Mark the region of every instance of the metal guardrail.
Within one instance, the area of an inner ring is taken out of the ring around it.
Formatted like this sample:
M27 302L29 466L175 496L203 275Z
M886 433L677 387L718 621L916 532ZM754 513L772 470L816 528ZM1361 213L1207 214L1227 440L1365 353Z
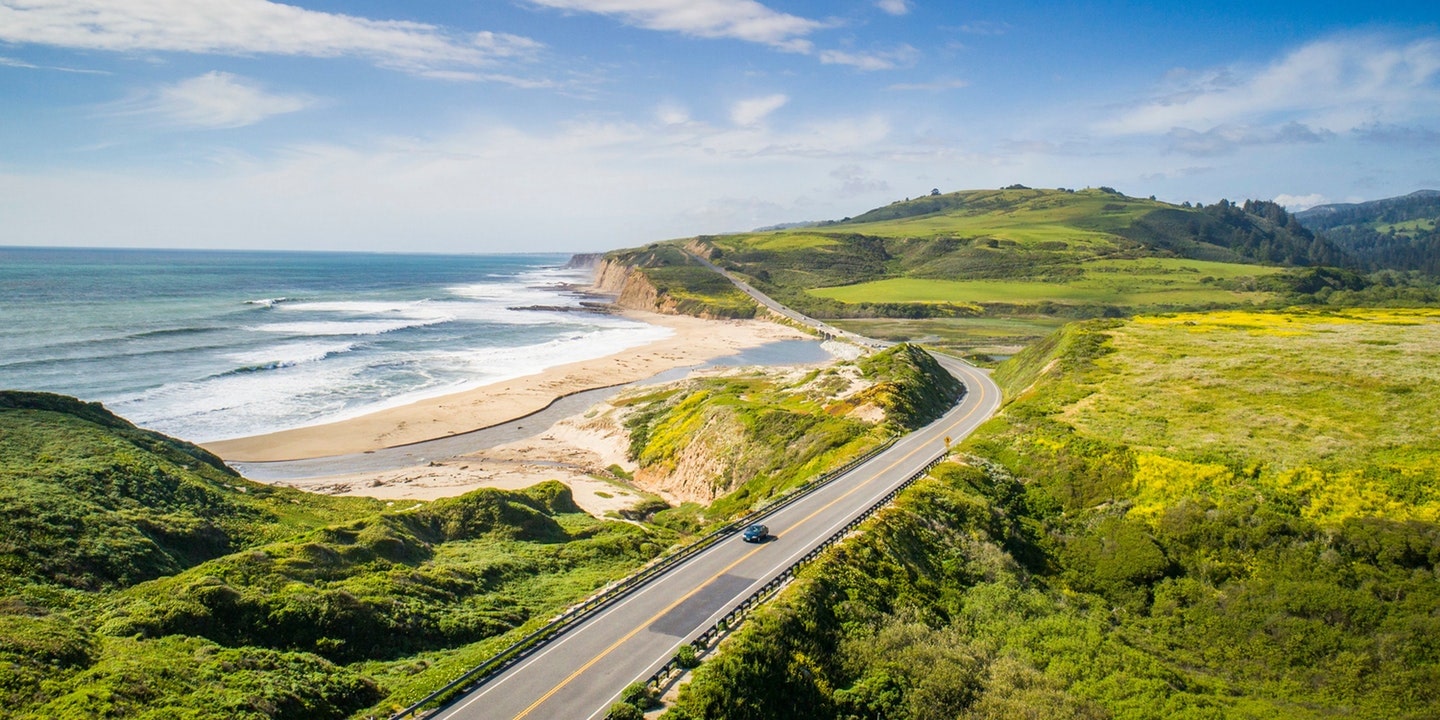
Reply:
M891 439L839 467L821 474L772 500L743 517L733 521L692 543L604 589L595 595L570 608L545 625L518 640L480 664L413 704L390 716L390 720L418 717L418 713L427 706L447 698L456 691L476 685L526 657L583 620L742 528L805 497L890 448L897 440Z
M824 541L749 596L690 643L697 657L709 651L727 634L737 628L754 609L774 596L793 579L796 571L802 566L814 560L823 552L843 539L860 524L893 501L896 496L943 461L949 453L947 449L890 491ZM682 666L677 656L668 661L643 683L649 692L657 692L688 669Z

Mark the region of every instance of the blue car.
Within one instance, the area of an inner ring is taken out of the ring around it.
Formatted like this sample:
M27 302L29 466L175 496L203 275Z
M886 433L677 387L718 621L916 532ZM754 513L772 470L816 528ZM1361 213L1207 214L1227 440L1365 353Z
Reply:
M769 537L768 529L764 524L754 524L749 526L743 531L742 536L743 540L747 542L763 542Z

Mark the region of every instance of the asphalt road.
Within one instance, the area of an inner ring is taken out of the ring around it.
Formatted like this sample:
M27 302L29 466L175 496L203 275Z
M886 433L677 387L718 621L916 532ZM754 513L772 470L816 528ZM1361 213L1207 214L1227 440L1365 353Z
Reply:
M947 437L952 444L970 433L999 408L1000 392L984 372L963 363L941 357L942 364L965 383L968 391L960 404L936 422L898 441L892 448L802 500L765 518L773 537L763 544L744 543L736 534L640 588L437 713L433 718L497 718L545 720L595 720L602 717L628 684L649 677L674 654L681 643L688 642L765 583L776 576L945 450Z

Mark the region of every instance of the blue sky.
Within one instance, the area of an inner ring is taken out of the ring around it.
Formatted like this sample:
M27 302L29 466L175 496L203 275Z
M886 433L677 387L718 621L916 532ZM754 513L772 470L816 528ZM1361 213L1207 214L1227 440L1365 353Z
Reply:
M0 244L466 252L600 250L791 221L836 219L921 193L1021 184L1039 187L1113 186L1129 194L1172 201L1271 198L1297 210L1316 203L1380 198L1440 186L1440 6L1435 3L1074 3L738 0L329 0L284 4L262 0L0 0Z

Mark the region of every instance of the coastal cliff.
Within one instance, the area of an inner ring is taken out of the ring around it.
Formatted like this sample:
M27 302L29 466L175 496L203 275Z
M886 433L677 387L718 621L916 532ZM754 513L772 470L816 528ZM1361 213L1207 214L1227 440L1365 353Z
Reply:
M639 249L610 253L596 263L592 290L598 293L614 296L614 303L622 308L669 314L680 314L709 319L754 318L758 306L752 300L723 277L696 263L676 246L657 245Z

